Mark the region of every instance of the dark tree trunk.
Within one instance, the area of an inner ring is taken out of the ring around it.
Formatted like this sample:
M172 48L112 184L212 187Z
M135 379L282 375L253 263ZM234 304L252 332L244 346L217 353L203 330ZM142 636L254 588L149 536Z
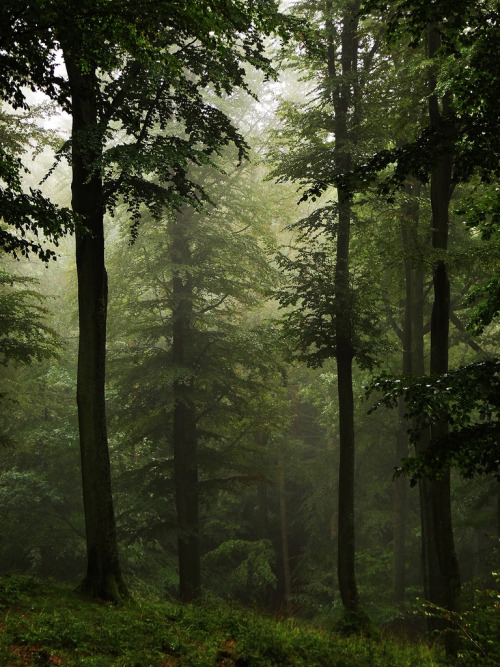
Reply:
M460 585L458 563L455 551L451 515L450 478L449 469L440 480L421 480L421 511L425 597L433 603L453 611L458 610ZM431 322L431 344L430 373L440 375L448 371L448 345L450 298L450 289L446 263L442 257L436 261L433 277L434 297ZM449 221L449 206L452 190L452 158L451 151L440 156L431 173L432 248L443 253L447 250ZM445 97L441 102L441 110L435 89L437 84L431 79L430 84L429 113L431 125L436 125L450 114L449 100ZM431 26L428 33L429 57L433 57L440 45L439 33ZM430 435L431 440L447 433L447 423L439 423L432 427ZM449 654L457 653L455 635L448 633L446 637L446 647ZM420 441L417 452L430 445L425 438ZM444 626L430 619L430 629Z
M498 486L497 487L497 501L496 505L497 521L497 536L499 536L500 538L500 485Z
M340 595L344 608L349 611L357 610L359 602L355 573L354 479L355 447L352 367L354 356L351 325L351 301L349 251L350 246L351 204L350 194L338 186L338 213L336 267L334 281L336 304L336 354L338 385L339 430L338 553L338 575ZM357 30L359 2L352 2L343 15L340 64L342 69L342 76L338 77L332 26L328 16L327 28L329 32L328 69L335 113L334 123L336 168L340 172L347 172L351 167L351 157L345 144L352 138L348 123L348 114L354 110L353 91L355 86L354 75L357 70L358 39Z
M267 480L262 480L257 483L256 488L257 500L256 523L256 533L259 539L270 539L269 518L269 484ZM256 465L262 464L262 458L269 466L271 464L266 453L268 438L267 434L261 433L255 433L255 440L256 450L254 454Z
M351 209L349 198L339 189L339 220L337 238L337 258L335 278L335 286L337 303L336 324L336 351L339 418L339 479L338 502L338 571L339 589L344 609L353 610L358 606L359 601L355 573L355 542L354 497L355 445L352 369L354 354L351 338L349 267L349 249Z
M352 382L352 352L346 340L338 340L337 345L338 398L339 412L339 442L340 446L339 463L338 520L338 577L340 594L344 608L355 611L359 602L355 573L355 533L354 510L354 465L355 461L354 418L354 408Z
M403 603L405 599L406 583L406 530L407 508L407 480L403 478L398 478L394 480L394 512L393 535L393 598L395 603L399 604ZM401 403L399 411L399 415L400 423L397 438L396 449L396 459L399 463L402 459L408 455L408 446L407 427L403 419L404 407Z
M199 597L201 591L200 568L198 461L197 444L196 411L192 396L194 379L192 365L193 287L190 271L191 259L191 251L185 227L185 220L179 218L170 227L172 236L171 255L173 275L172 300L172 358L174 373L173 391L174 399L173 428L174 472L177 518L180 597L183 602L190 602Z
M78 281L79 337L77 396L81 457L81 464L87 547L87 573L81 585L82 591L102 598L116 601L126 594L119 563L111 485L110 466L106 424L105 395L106 324L107 312L107 278L104 259L103 190L100 169L102 154L101 139L98 134L97 93L97 81L93 71L84 73L73 59L71 49L64 48L64 53L72 97L73 128L72 133L72 209L80 216L88 232L76 231L76 261Z
M402 371L404 375L421 376L424 371L423 320L423 265L418 260L419 197L422 185L409 179L405 188L405 193L409 199L408 205L404 207L401 231L404 256L405 282L405 308L402 339L403 345ZM408 481L403 478L397 478L394 484L394 525L393 596L395 602L401 603L405 600L406 577L406 539L407 493ZM408 455L408 423L404 419L405 407L404 402L400 400L399 411L399 427L396 446L396 458L398 462Z

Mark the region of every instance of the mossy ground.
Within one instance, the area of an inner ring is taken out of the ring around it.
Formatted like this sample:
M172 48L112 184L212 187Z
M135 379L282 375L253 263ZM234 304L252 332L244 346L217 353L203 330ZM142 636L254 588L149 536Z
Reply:
M278 621L251 611L233 608L222 602L208 602L198 605L183 605L139 597L121 606L83 599L70 588L50 582L14 576L0 579L0 665L88 665L103 667L166 667L170 665L264 667L279 665L312 667L319 666L439 665L440 653L424 644L402 642L390 637L383 637L375 640L361 637L344 637L334 632L311 627L294 620Z

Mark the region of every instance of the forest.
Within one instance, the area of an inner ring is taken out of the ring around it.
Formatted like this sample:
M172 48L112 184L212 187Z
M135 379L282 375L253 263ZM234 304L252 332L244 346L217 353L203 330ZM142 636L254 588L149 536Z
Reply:
M0 665L239 665L241 666L500 664L500 59L500 0L121 0L1 0L0 17Z

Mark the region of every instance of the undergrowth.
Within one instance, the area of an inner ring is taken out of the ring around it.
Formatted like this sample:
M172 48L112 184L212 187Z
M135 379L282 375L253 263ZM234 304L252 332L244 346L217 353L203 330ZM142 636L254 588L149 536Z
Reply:
M0 579L0 665L10 667L16 665L69 665L104 667L167 667L171 665L261 667L278 665L311 667L318 666L416 666L441 664L439 652L421 643L405 642L388 637L373 639L356 636L344 637L332 630L314 628L291 619L279 621L250 611L231 607L225 603L210 601L197 605L184 605L138 597L122 606L84 600L69 588L51 582L13 576Z

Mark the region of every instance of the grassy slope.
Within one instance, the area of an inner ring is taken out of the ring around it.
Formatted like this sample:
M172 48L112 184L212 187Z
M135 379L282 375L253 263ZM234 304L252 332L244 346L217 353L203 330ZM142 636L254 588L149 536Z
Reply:
M389 638L376 641L359 638L344 638L330 632L317 630L293 621L276 621L248 611L233 609L221 603L190 606L140 599L120 607L81 599L71 589L47 582L17 576L0 579L0 665L83 665L125 667L148 667L169 665L263 667L282 665L311 667L318 666L363 666L376 665L419 666L440 664L436 656L424 645L397 643Z

